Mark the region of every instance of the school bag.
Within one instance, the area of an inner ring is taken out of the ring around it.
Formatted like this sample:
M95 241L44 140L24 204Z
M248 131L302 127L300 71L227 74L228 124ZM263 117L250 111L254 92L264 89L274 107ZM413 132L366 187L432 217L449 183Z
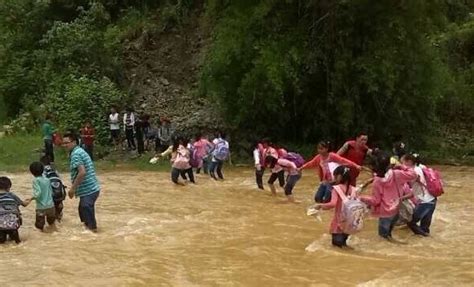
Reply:
M53 200L53 201L57 202L65 200L66 196L65 186L63 184L56 171L51 168L46 168L45 171L45 177L49 179L50 181L53 193L52 192Z
M283 158L292 162L296 165L297 168L299 168L304 165L305 161L303 157L299 154L295 152L288 152L285 157Z
M423 167L422 170L426 181L426 185L425 186L428 191L432 196L437 197L441 196L444 192L442 179L439 171L435 169L427 167Z
M225 140L220 140L216 145L215 149L213 154L215 158L222 161L227 159L229 155L229 148L228 148Z
M195 145L189 145L190 156L189 163L191 166L191 167L196 168L200 165L199 164L197 153L197 149L193 146Z
M355 192L348 198L344 193L338 186L334 186L334 188L340 197L342 201L341 217L342 221L340 226L343 232L347 234L353 234L358 232L363 229L363 223L364 215L366 212L366 205L359 200L355 198Z
M18 205L13 197L9 193L5 193L0 196L0 230L17 230L20 226L20 214L18 209Z

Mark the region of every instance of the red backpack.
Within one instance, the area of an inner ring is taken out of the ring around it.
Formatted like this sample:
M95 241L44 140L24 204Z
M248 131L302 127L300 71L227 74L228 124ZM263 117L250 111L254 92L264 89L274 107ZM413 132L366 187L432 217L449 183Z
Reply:
M428 191L432 196L437 197L441 196L444 192L443 188L443 184L440 173L439 171L432 168L426 167L422 168L422 169L426 182L426 186L425 186Z

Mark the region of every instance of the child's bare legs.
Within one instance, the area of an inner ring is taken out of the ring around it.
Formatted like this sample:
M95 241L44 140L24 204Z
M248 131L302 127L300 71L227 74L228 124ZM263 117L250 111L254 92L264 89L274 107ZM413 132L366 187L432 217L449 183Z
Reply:
M274 196L278 195L276 193L276 189L274 184L273 183L269 183L269 185L272 195Z

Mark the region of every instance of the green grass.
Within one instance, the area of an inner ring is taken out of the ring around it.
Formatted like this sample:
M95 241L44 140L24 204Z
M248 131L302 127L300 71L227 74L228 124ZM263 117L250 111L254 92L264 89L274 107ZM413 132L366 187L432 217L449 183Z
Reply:
M41 136L37 134L18 134L13 136L5 136L0 139L0 171L7 172L28 172L29 166L31 162L39 160L43 146L43 142ZM144 171L169 171L170 165L168 160L164 159L154 165L147 163L154 154L150 153L138 158L126 152L118 152L110 154L103 159L99 159L95 161L96 169L103 171L131 170ZM472 148L456 149L449 146L441 147L437 145L422 153L428 161L428 163L449 164L457 164L470 165L474 164L474 151ZM68 164L67 153L63 148L55 147L56 166L60 172L68 172ZM309 160L314 153L314 145L310 144L302 145L288 145L290 150L299 152ZM234 165L244 164L251 166L252 159L244 152L234 152L232 160ZM99 153L104 153L108 147L95 147Z
M0 171L9 172L28 172L31 162L39 160L43 146L43 141L40 135L34 134L19 134L12 136L5 136L0 139ZM165 159L154 165L147 163L153 154L149 153L139 158L133 158L127 153L119 153L107 156L106 159L98 159L95 163L97 169L106 171L123 170L158 171L168 171L170 166L168 161ZM67 153L62 147L55 147L55 161L57 169L62 172L68 172L68 164ZM103 147L97 147L98 150L105 148Z

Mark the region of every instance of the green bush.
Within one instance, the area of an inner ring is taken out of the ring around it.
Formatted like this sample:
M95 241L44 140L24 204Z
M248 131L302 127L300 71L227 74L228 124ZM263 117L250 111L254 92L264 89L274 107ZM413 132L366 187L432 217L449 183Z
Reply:
M45 99L45 103L48 111L54 115L54 117L62 130L71 129L78 130L83 124L86 119L90 120L96 131L97 138L100 143L106 143L109 135L107 118L111 106L123 106L127 100L127 96L123 92L119 91L114 83L105 77L100 80L96 80L85 77L78 77L71 76L63 88L49 91Z

